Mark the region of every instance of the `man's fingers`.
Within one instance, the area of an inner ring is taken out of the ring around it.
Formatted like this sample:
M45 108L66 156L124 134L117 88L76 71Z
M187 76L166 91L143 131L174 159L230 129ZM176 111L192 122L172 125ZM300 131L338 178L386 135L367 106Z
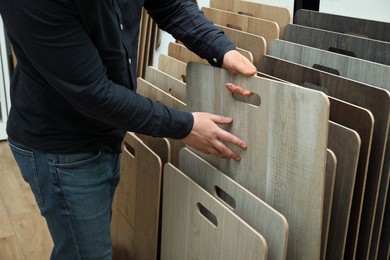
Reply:
M228 83L227 82L226 87L231 93L238 94L244 96L249 96L253 94L252 92L243 88L239 86L237 86L232 83Z

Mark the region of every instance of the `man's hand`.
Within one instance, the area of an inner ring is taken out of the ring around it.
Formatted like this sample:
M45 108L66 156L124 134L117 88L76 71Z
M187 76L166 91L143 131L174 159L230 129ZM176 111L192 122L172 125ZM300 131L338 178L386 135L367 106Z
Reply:
M255 66L245 57L242 55L236 50L232 50L227 52L224 56L223 60L222 67L223 68L229 71L230 73L235 74L241 74L247 76L253 76L256 74L257 70Z
M218 157L229 159L231 158L237 161L240 161L240 156L226 145L224 142L233 144L243 149L247 149L247 144L243 141L237 137L226 131L220 128L217 124L228 124L232 123L232 118L211 114L209 113L195 112L191 114L193 114L194 118L194 124L193 128L190 133L187 137L183 139L184 143L206 154L211 154Z

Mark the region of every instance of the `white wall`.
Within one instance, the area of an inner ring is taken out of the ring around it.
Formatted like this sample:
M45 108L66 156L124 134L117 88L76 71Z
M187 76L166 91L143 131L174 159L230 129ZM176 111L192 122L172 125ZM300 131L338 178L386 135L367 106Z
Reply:
M381 21L390 23L390 0L320 0L320 11L322 12L361 18L365 19Z

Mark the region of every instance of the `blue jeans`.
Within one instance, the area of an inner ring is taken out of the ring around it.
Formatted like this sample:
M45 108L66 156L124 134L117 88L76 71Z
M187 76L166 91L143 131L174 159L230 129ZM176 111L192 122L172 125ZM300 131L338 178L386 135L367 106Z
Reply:
M40 210L46 221L54 243L54 247L50 259L74 260L79 259L112 259L112 246L110 232L110 224L112 212L112 203L115 189L119 181L119 166L120 154L103 151L89 152L66 155L45 153L31 149L10 139L8 142L25 181L29 183Z

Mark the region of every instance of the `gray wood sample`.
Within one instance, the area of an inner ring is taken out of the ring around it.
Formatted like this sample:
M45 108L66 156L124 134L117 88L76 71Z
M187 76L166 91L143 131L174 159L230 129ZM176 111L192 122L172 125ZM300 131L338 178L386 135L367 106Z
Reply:
M390 42L379 41L360 37L333 32L294 24L291 24L286 27L284 35L284 40L300 44L334 52L362 59L387 65L390 65Z
M331 211L333 199L334 187L335 178L336 176L337 158L333 151L327 148L326 176L325 177L324 200L323 222L322 227L321 251L321 259L326 259L326 251L328 239L330 219L331 217Z
M328 239L326 257L328 259L344 259L344 252L346 243L349 219L356 174L361 143L360 138L356 131L350 129L330 121L329 124L329 132L328 147L335 153L337 160L336 176L334 190Z
M287 218L290 227L287 255L287 259L316 259L320 257L321 234L323 210L324 182L328 130L329 106L329 101L323 93L262 78L233 75L224 70L201 64L191 63L187 65L187 95L192 97L187 102L187 111L204 111L233 117L233 122L229 127L229 131L246 141L249 145L245 151L238 150L241 156L241 161L225 160L202 154L212 164L280 212ZM259 96L261 101L260 106L255 105L236 100L225 87L226 82L232 82L246 88Z
M115 218L120 222L112 224L117 227L113 233L114 248L120 246L122 257L132 259L156 259L158 252L158 242L160 207L160 201L162 177L162 164L160 158L149 148L133 133L128 132L125 136L122 148L123 151L121 159L121 179L118 185L115 196L115 206L112 210L122 217Z
M264 238L256 231L232 212L229 208L216 199L187 176L172 165L167 163L164 168L162 231L161 246L161 260L209 259L229 259L233 260L238 259L267 259L267 244Z
M294 23L297 24L316 28L348 34L353 34L378 40L390 42L390 23L383 22L351 17L344 16L314 11L306 10L301 9L296 12L294 18Z
M162 54L159 55L158 64L158 69L163 72L175 78L184 82L185 84L186 80L186 63L183 62L169 56Z
M212 8L203 7L202 10L208 19L214 23L220 25L233 28L260 36L264 37L268 46L272 40L279 38L279 27L277 23L263 19L257 18L241 15L235 13Z
M163 91L159 88L140 78L138 78L137 81L138 86L137 91L140 95L150 98L151 100L159 102L170 108L174 108L180 110L184 112L186 104L167 93ZM170 158L170 162L177 167L179 159L179 153L181 148L184 147L184 143L180 140L168 138L170 145L170 149L171 153Z
M351 57L310 47L281 40L274 40L269 47L269 55L307 66L312 67L316 65L324 66L327 68L338 71L339 75L348 78L368 84L390 90L390 66Z
M290 62L265 55L262 60L262 64L260 71L299 85L310 85L315 86L331 96L367 109L373 114L375 122L368 169L359 231L358 236L358 248L356 256L366 260L371 240L375 213L377 205L379 185L382 175L382 169L389 127L390 101L390 93L384 89L378 88L359 82L351 80Z
M227 205L244 221L261 234L267 242L268 248L268 259L285 259L287 250L288 228L288 224L286 218L259 198L197 155L186 148L183 148L180 153L179 169L212 195Z
M145 80L156 86L165 92L170 94L174 97L184 102L185 102L186 92L186 86L184 82L179 80L168 74L153 67L150 66L146 68L145 75Z

